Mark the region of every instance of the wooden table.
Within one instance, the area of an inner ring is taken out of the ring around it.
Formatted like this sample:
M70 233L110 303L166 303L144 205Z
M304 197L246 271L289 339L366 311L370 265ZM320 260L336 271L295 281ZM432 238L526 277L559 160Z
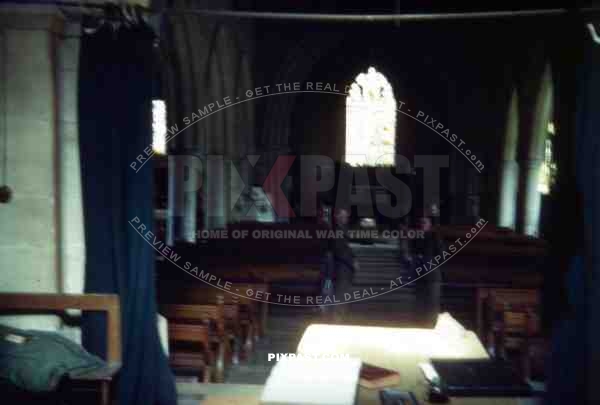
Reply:
M263 387L262 385L222 384L198 384L178 383L178 392L184 391L188 394L193 393L203 398L198 400L197 405L259 405ZM533 405L538 403L534 399L526 398L451 398L449 404L460 405ZM380 405L377 390L369 390L360 388L359 393L359 401L357 405ZM421 404L429 404L422 396L418 397Z
M330 325L311 325L305 332L298 347L298 353L313 354L319 353L338 354L347 354L358 357L365 362L379 366L397 370L401 376L401 383L396 388L401 390L414 392L421 404L429 404L426 398L427 387L418 364L432 357L475 359L488 358L487 353L473 332L469 331L445 334L433 329L390 328ZM226 401L237 398L245 404L258 405L263 385L209 384L195 384L187 386L178 386L179 391L197 392L206 395L206 400L198 405L230 405ZM542 402L532 398L486 398L480 397L470 398L451 398L450 404L461 405L532 405ZM359 388L358 405L380 405L378 390ZM217 402L220 397L224 402Z

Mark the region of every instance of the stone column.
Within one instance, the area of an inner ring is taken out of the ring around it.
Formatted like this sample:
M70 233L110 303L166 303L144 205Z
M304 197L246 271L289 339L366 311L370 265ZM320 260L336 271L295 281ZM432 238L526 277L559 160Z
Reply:
M202 162L199 158L190 152L187 154L168 155L168 213L167 236L167 242L170 246L177 242L196 243L197 218L197 204L202 184L202 177L204 172Z
M520 206L517 224L519 232L529 235L537 235L538 233L541 205L541 195L538 189L540 178L540 171L544 157L545 142L548 135L547 128L552 116L553 91L551 70L549 65L541 70L536 82L531 83L528 87L536 90L530 106L525 105L522 109L526 114L524 118L525 126L520 126L523 130L523 136L527 146L526 156L520 164L522 170L519 191Z
M519 164L514 160L505 160L501 162L499 175L501 176L499 197L498 218L498 226L509 228L514 230L516 226L517 204L517 195L519 183Z
M277 146L277 149L269 151L265 155L266 168L265 173L266 178L263 187L270 201L274 214L275 222L288 223L291 217L295 215L290 204L289 199L292 183L287 171L287 165L291 158L285 158L291 154L286 147Z
M508 110L502 161L501 161L499 169L500 180L499 189L498 220L498 226L510 228L514 230L516 226L517 210L517 201L519 182L519 165L516 161L519 129L518 104L518 97L515 89L512 94Z
M79 45L80 23L70 23L65 26L66 38L61 40L58 44L57 65L58 139L59 145L58 152L60 184L59 193L61 262L62 268L62 291L66 293L82 293L84 288L85 257L84 226L79 149L78 115L77 106L78 80Z
M84 224L79 146L77 99L78 89L78 69L80 41L79 37L81 28L79 23L73 22L65 25L64 35L57 43L56 77L57 81L58 125L58 174L59 178L58 197L59 221L59 239L61 287L60 292L74 294L84 293L85 267L85 247ZM77 326L62 325L62 333L77 342L81 342L81 329ZM73 315L78 316L80 311L73 310Z
M521 163L523 184L521 189L524 193L523 200L523 208L521 212L521 232L527 235L537 236L540 216L541 200L541 194L538 189L541 168L543 160L528 160Z
M209 229L224 228L227 222L226 192L227 188L225 182L227 170L225 169L226 163L222 156L209 156L206 162L205 188L203 187L205 199L205 229Z

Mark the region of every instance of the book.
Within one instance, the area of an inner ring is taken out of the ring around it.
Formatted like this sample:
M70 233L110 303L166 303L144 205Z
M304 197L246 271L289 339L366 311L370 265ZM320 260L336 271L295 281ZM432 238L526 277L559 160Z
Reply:
M396 371L380 367L367 363L363 363L359 376L359 385L364 388L371 389L378 389L395 386L400 383L400 374Z
M358 384L361 361L355 358L330 360L320 360L296 358L282 358L273 368L266 382L260 401L260 405L355 405L358 392Z

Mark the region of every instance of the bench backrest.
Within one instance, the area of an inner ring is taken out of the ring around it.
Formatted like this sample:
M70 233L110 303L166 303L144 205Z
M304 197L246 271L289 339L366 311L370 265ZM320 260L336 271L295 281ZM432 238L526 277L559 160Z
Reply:
M68 309L75 309L87 311L102 311L107 313L107 328L106 345L107 355L106 362L113 364L121 364L121 326L120 303L118 295L112 294L65 294L21 293L0 293L0 312L5 313L25 312L32 313L62 312Z
M212 305L208 304L202 305L194 305L172 304L161 305L160 310L161 314L167 318L170 323L176 322L197 321L210 321L215 322L219 335L223 335L225 331L225 306L222 302Z

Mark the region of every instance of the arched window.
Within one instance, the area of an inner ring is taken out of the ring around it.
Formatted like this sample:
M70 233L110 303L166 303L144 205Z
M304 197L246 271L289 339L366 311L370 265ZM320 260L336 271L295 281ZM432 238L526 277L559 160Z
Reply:
M360 73L356 78L349 91L346 101L346 154L345 159L347 163L353 166L394 166L396 115L396 101L394 97L392 88L385 76L372 67L369 67L366 73Z

